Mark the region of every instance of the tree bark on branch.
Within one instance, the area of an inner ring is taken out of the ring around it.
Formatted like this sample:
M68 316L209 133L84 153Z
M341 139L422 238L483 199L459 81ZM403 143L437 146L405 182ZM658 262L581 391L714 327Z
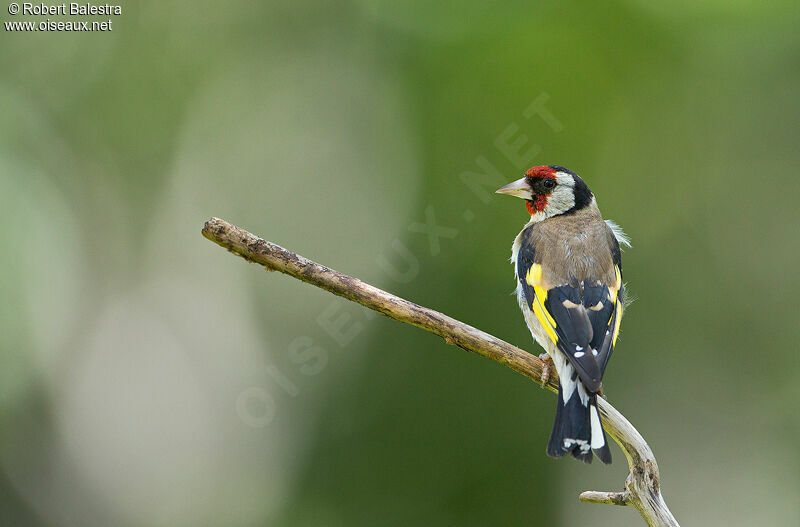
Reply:
M211 218L203 227L202 234L208 239L251 262L260 264L270 271L278 271L379 312L392 319L412 325L441 336L447 343L496 361L541 384L544 364L538 357L482 331L434 310L419 305L321 265L265 240L218 218ZM624 490L619 492L586 491L579 496L583 502L634 506L651 527L679 527L661 495L661 482L655 456L643 438L628 420L604 399L598 400L606 432L618 443L627 458L629 471ZM558 380L554 371L543 386L553 392L557 392Z

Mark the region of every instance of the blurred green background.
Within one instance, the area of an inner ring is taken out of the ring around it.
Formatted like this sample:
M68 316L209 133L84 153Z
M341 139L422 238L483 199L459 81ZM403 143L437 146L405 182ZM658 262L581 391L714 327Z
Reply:
M643 525L635 510L578 503L579 491L621 489L627 468L617 447L610 468L544 456L556 402L551 394L509 370L306 285L242 262L200 237L200 227L209 216L221 217L313 259L458 318L538 354L516 305L509 247L527 217L522 201L489 193L533 164L562 164L580 173L595 192L605 216L618 221L634 239L622 262L633 297L605 383L608 398L642 431L659 458L666 501L684 525L799 525L800 511L797 320L800 132L800 19L796 2L556 2L288 1L263 2L128 1L108 33L9 32L0 34L0 500L0 524L18 526L328 526ZM3 3L1 21L45 19L9 15Z

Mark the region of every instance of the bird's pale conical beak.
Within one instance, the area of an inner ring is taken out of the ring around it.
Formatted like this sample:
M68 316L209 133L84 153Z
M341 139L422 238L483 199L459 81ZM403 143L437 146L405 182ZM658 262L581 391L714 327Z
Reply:
M525 178L522 178L502 187L495 192L499 194L506 194L526 199L532 199L532 192Z

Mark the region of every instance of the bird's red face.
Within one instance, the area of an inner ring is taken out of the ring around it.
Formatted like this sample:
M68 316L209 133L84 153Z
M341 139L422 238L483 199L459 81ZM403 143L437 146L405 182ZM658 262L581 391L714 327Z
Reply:
M520 197L526 200L526 207L528 211L532 216L543 211L547 208L549 198L558 185L557 170L550 166L536 166L527 170L523 178L501 188L496 192Z
M556 170L549 166L537 166L531 168L525 172L525 181L532 190L532 199L526 199L526 208L531 215L544 211L548 203L548 197L557 185Z
M592 198L592 194L581 178L569 170L552 164L551 166L536 166L527 170L522 178L498 189L497 193L507 194L525 199L526 203L526 208L533 219L538 220L572 211L587 205Z

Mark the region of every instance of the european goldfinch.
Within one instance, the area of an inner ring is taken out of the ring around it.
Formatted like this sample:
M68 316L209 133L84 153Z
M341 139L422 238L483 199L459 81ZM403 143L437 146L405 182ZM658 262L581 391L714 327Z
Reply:
M601 389L602 377L617 340L623 309L624 287L622 281L620 243L630 246L626 235L612 222L603 220L594 196L584 181L575 173L561 166L536 166L525 172L524 177L501 188L496 192L524 198L531 218L513 242L512 256L517 282L516 294L527 325L536 341L543 347L555 366L560 380L555 421L547 448L548 456L559 457L568 454L589 464L594 452L603 463L611 463L610 452L597 408L597 396Z

